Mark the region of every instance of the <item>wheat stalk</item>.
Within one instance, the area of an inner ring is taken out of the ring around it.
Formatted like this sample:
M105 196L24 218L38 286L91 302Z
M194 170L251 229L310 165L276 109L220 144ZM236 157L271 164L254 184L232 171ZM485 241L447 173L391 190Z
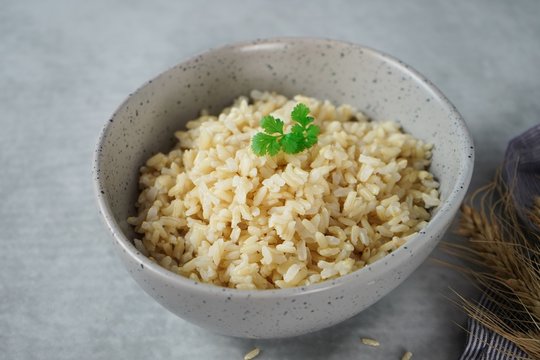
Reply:
M461 306L468 315L489 329L513 342L535 360L540 358L540 233L536 230L540 229L540 198L535 200L535 205L528 214L531 223L538 228L529 231L525 229L512 200L509 190L498 171L494 181L476 192L462 205L458 233L468 239L466 244L444 243L446 251L466 261L467 267L452 266L475 280L485 291L490 300L497 305L498 311L494 312L476 303L459 296Z

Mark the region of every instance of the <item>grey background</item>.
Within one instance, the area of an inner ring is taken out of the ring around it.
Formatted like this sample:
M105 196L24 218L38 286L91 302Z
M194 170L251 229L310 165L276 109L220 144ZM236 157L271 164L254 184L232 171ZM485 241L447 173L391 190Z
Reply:
M457 359L464 346L466 318L452 302L452 288L473 296L477 291L463 277L429 260L395 291L361 314L333 328L297 338L265 341L242 340L215 335L177 318L159 306L136 285L113 254L108 235L97 214L91 183L91 158L100 128L128 93L163 70L200 51L239 40L286 35L317 36L347 40L371 46L397 56L430 78L454 103L466 118L477 145L476 167L471 190L488 181L501 160L507 141L540 119L540 2L536 1L304 1L45 1L5 1L0 1L0 241L0 359L239 359L256 344L262 349L261 359L399 359L405 348L415 353L415 359ZM369 348L358 343L361 336L376 337L382 344L380 348ZM447 241L456 241L456 236L448 235ZM444 257L439 250L433 257Z

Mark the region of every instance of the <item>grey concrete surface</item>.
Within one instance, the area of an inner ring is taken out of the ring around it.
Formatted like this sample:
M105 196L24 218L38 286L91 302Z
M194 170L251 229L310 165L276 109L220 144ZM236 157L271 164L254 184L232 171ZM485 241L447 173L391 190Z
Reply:
M195 53L233 41L287 35L317 36L354 41L395 55L425 74L454 102L468 122L477 146L477 159L472 190L490 179L502 157L507 141L540 120L540 1L437 1L143 1L112 0L78 1L4 1L0 1L0 242L0 359L239 359L255 345L263 349L259 359L399 359L405 348L415 353L415 359L457 359L464 346L466 318L451 302L452 288L474 297L477 291L460 275L429 260L405 282L374 306L345 323L317 333L290 339L259 341L236 339L215 335L175 317L152 300L131 279L115 257L107 233L98 216L93 196L90 171L93 148L102 125L123 99L146 80ZM381 348L363 347L358 340L365 335L380 340ZM438 250L433 257L445 257ZM448 235L448 242L458 238Z

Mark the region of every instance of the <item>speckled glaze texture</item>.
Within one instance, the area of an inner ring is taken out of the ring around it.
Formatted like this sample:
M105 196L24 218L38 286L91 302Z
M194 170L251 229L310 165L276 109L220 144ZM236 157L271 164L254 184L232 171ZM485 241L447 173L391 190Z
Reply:
M113 244L129 273L149 295L176 315L208 329L231 336L257 338L288 337L313 331L333 325L353 316L374 303L401 283L422 263L437 244L451 222L464 196L472 174L474 150L470 136L460 115L442 94L424 77L400 61L374 50L357 45L330 40L298 38L281 38L236 44L209 51L180 64L156 77L129 96L104 127L96 151L94 167L94 180L100 211L112 235ZM424 231L390 255L362 269L337 279L310 286L279 290L243 291L218 287L192 281L163 269L138 252L132 244L133 232L125 219L134 213L137 193L138 169L150 155L158 151L167 151L174 144L173 131L180 129L203 108L217 113L239 95L247 95L253 89L276 91L289 96L299 93L335 102L352 104L376 120L392 119L400 122L405 130L424 140L435 144L431 169L440 182L443 202Z

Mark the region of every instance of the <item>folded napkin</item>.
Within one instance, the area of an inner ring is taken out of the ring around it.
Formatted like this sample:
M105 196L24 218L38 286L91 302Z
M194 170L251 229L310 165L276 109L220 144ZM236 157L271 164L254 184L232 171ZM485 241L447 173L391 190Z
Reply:
M471 317L468 321L468 336L466 346L460 360L503 360L528 359L527 355L513 343L505 338L487 328ZM486 308L487 310L495 312L500 311L491 299L493 295L484 294L479 302L479 306Z
M508 188L513 189L510 191L517 212L526 229L530 231L539 231L526 214L529 209L534 205L534 199L540 196L540 123L510 141L505 156L502 172L503 179Z
M507 189L510 189L510 194L518 216L522 224L525 233L536 232L540 230L530 220L527 213L534 204L534 199L540 196L540 123L510 141L507 148L502 168L502 178ZM512 342L488 329L472 318L468 322L468 337L465 350L460 359L465 360L495 360L528 359L527 355ZM497 294L491 293L485 293L479 302L479 306L498 314L503 312L492 299L497 299Z

